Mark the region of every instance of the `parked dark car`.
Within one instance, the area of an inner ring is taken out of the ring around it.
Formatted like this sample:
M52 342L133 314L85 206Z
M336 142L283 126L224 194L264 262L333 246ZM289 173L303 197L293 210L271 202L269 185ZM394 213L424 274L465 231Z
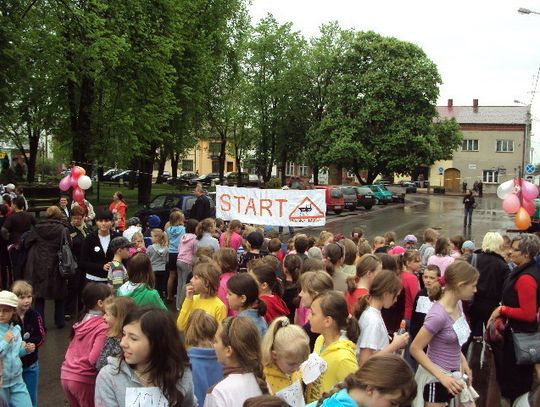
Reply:
M217 173L209 173L193 178L189 179L189 184L193 186L194 186L198 183L200 183L204 186L210 186L212 182L215 178L219 178L219 174Z
M196 173L191 171L184 171L176 178L171 178L167 180L167 183L171 185L181 186L188 186L190 185L190 181L191 179L199 177L200 176Z
M415 193L417 192L417 188L415 184L411 182L404 182L402 185L403 188L405 188L405 193Z
M357 195L356 190L353 186L343 185L339 187L341 190L343 194L344 202L344 207L352 211L356 209L357 205Z
M136 176L134 180L136 184L138 176L138 171L130 170L125 170L111 177L110 180L112 182L121 182L119 181L125 182L129 182L132 176Z
M392 184L393 183L389 180L384 179L380 179L374 182L373 181L373 185L382 185L387 186Z
M156 184L162 184L167 183L167 182L171 177L171 176L170 172L164 170L162 174L157 176L156 180Z
M355 186L357 197L357 206L359 207L363 206L366 210L370 210L376 203L376 199L371 189L365 186Z
M178 194L171 193L167 194L161 194L156 196L151 202L147 204L134 215L139 218L144 226L149 215L156 215L160 217L161 221L160 227L163 228L167 222L172 209L177 208L181 209L187 219L189 219L191 210L195 202L196 198L194 195L186 194ZM212 214L215 218L215 204L213 199L209 197Z
M228 186L237 186L239 185L238 178L238 173L239 172L236 171L232 172L228 172L224 174L223 185ZM242 186L249 186L250 184L249 174L246 172L241 172ZM216 184L220 183L219 182L219 178L218 176L215 180Z
M113 169L109 169L103 173L103 175L101 179L101 181L111 181L111 179L112 177L121 173L125 171L126 170L114 168Z

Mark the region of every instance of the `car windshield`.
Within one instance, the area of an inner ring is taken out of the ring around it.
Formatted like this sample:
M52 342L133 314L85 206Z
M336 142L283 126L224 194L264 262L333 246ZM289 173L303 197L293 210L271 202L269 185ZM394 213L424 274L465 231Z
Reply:
M332 198L341 198L343 197L343 193L340 189L336 188L334 188L331 190L331 194L330 194Z
M344 187L346 188L342 188L343 194L346 195L356 195L356 192L354 188L350 187Z
M368 195L372 193L371 189L366 187L361 187L357 189L357 193L360 194L366 194Z
M160 195L156 197L151 202L149 205L149 208L162 208L164 205L165 201L167 197L166 195Z
M385 186L381 184L380 186L379 184L379 188L384 191L388 191L388 190Z
M379 187L375 185L370 185L369 187L371 191L376 192L378 192L379 191Z

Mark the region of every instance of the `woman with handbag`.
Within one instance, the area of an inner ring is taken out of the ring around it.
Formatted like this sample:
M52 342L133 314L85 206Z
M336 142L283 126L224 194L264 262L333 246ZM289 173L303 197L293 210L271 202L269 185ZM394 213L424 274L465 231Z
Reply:
M517 364L524 355L520 353L519 346L516 350L516 334L523 333L537 334L538 329L537 314L540 290L540 271L536 265L535 258L540 252L540 239L532 234L523 234L513 239L511 257L516 266L505 281L502 293L502 305L496 308L491 315L490 321L498 317L505 317L508 322L505 329L502 342L492 344L496 368L496 375L502 397L509 399L511 404L521 395L530 391L533 381L534 363L539 363L540 359L531 361L527 364ZM532 339L536 344L536 348L540 353L540 341Z
M42 317L45 324L45 299L51 299L55 300L54 323L59 328L63 328L65 324L64 313L64 301L67 295L67 281L59 274L58 253L61 249L64 236L66 236L67 226L64 222L64 217L60 209L56 206L52 206L46 209L46 219L37 223L25 240L25 245L28 254L25 267L24 278L30 282L34 290L35 309Z

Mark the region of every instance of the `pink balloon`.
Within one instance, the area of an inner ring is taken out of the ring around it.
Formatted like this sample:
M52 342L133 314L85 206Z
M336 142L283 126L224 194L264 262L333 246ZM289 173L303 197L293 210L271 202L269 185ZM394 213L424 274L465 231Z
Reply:
M72 176L70 176L70 183L71 187L75 188L78 187L78 180Z
M70 175L66 175L59 183L59 189L62 191L67 191L71 186L71 179Z
M524 199L522 203L522 207L526 210L528 214L532 216L536 211L536 206L534 203L534 202Z
M84 200L84 194L83 190L79 187L78 186L74 188L72 195L73 200L77 202L80 202Z
M83 168L76 166L74 166L71 170L71 176L76 179L78 179L82 174L83 176L82 169Z
M521 188L523 198L527 200L531 200L536 198L538 196L539 192L537 186L527 181L523 181L522 184L522 190Z
M516 213L520 209L521 205L519 198L514 194L509 194L503 201L503 209L506 213L511 214Z

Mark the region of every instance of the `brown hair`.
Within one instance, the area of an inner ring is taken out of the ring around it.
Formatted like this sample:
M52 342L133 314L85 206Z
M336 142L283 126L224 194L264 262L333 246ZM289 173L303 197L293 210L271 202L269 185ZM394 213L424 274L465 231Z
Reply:
M409 263L415 261L415 260L420 261L421 259L420 253L416 250L407 250L406 252L401 255L401 261L404 268L407 268Z
M324 394L322 399L318 401L317 406L321 406L325 399L344 388L348 390L357 389L365 390L369 386L373 388L383 395L393 395L397 393L400 395L393 401L398 405L409 405L416 396L417 390L417 386L413 372L407 363L400 356L393 354L383 354L379 353L372 356L362 365L362 368L346 377L344 381L336 386L331 392Z
M107 333L108 337L121 337L122 333L122 328L124 324L124 320L129 313L137 307L136 303L134 301L131 297L116 297L110 296L104 300L104 309L109 311L116 320L114 326L110 327Z
M435 255L445 256L449 255L450 251L450 242L448 238L443 236L437 238L434 248L435 248Z
M326 271L332 276L334 273L339 262L343 257L344 253L344 249L342 245L337 243L330 243L326 245L324 250L325 258L324 262Z
M230 278L227 282L227 289L234 294L238 296L244 295L246 297L246 301L244 302L243 307L248 308L256 308L259 316L264 316L266 312L266 306L265 302L259 299L259 287L254 277L247 273L237 273Z
M391 231L390 232L386 232L384 235L385 243L387 245L395 244L397 237L395 232Z
M346 335L351 342L356 342L360 334L360 330L358 320L349 315L347 303L342 293L338 291L331 290L318 294L313 300L313 302L318 301L324 316L330 317L335 321L338 331L342 330L346 330Z
M84 212L83 208L78 205L75 205L71 210L71 216L79 216L83 217L84 216Z
M203 236L204 233L210 231L212 227L215 227L215 220L212 218L207 218L203 220L197 225L196 232L197 240L201 240Z
M242 407L289 407L289 404L283 399L277 396L273 395L265 394L267 395L263 395L249 398L250 399L245 400Z
M238 269L238 258L236 253L233 248L226 247L222 247L218 251L214 253L213 258L219 266L222 273L232 272L236 272Z
M358 242L358 246L357 253L360 257L366 254L371 254L372 252L372 248L368 241L366 240L361 240Z
M268 388L262 371L260 337L259 331L252 320L246 317L227 317L221 324L221 328L218 332L223 345L232 349L234 357L239 366L249 372L253 373L256 379L262 393L267 394Z
M206 294L211 297L215 296L218 292L221 272L219 268L215 263L216 262L211 261L211 262L197 264L193 269L193 275L201 278L204 282L206 286L207 292Z
M188 319L186 332L185 335L185 343L186 347L199 347L205 341L212 343L218 328L218 323L214 317L203 310L199 309L194 309L191 313Z
M427 243L434 243L436 240L438 236L438 232L435 230L431 228L428 228L424 231L423 236L423 241Z
M176 210L171 211L169 218L169 225L171 226L175 226L183 224L185 219L183 212L178 209Z
M398 274L399 271L398 266L396 259L392 256L387 254L388 253L376 253L375 255L379 258L382 264L383 269L392 271Z
M445 290L454 291L458 290L460 286L470 284L479 279L479 273L476 268L466 261L455 261L448 266L444 274L445 286ZM430 297L431 297L435 300L439 300L442 296L442 287L438 284L433 287Z
M354 311L354 316L358 319L367 308L371 298L382 298L384 294L389 293L389 294L398 295L402 288L401 280L394 271L387 270L383 270L375 275L371 286L369 295L360 298Z
M127 266L128 280L133 283L140 283L144 284L149 288L153 289L155 286L155 277L149 257L145 254L141 253L137 253L128 260Z
M300 272L302 265L302 260L298 255L290 254L285 257L283 263L285 271L288 275L290 275L293 282L296 284L300 276Z
M240 233L241 232L242 224L239 220L232 220L229 224L227 230L224 234L224 246L230 248L232 235L236 230L236 229L240 229Z
M283 295L283 287L281 283L276 276L274 268L263 261L261 261L254 266L252 272L255 276L259 284L266 283L274 294L281 296Z
M302 290L308 293L312 296L315 296L321 293L329 290L333 290L333 281L331 277L326 272L322 271L309 271L302 274L299 279L299 283Z
M352 294L355 290L357 281L371 271L372 272L376 270L381 263L380 259L376 256L371 254L364 254L360 259L356 266L356 278L351 278L347 280L348 290Z
M303 254L304 253L308 250L309 246L309 241L306 235L297 235L294 240L294 247L297 253Z
M17 280L12 284L11 288L11 292L12 292L19 297L19 296L26 295L33 295L33 288L31 284L25 280Z
M344 248L344 264L347 265L352 265L355 263L357 254L357 246L352 240L345 238L340 241L340 242Z
M321 260L314 258L310 258L308 257L307 259L303 260L301 268L301 274L303 274L309 271L325 270L324 262Z
M457 235L450 238L450 242L454 244L455 248L457 249L459 253L462 253L462 249L461 248L465 240L463 236L459 235Z
M281 250L282 244L281 240L278 238L273 238L268 242L267 246L270 253L279 252L277 251Z
M64 218L64 214L63 216L62 212L59 207L55 206L51 206L47 208L46 212L46 216L48 219L63 220Z

